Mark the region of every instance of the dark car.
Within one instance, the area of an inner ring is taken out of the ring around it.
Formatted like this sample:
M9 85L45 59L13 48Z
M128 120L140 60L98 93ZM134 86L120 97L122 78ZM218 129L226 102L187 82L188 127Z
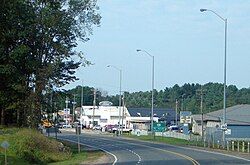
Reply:
M114 129L115 125L106 125L105 127L105 131L112 133L113 131L113 127Z

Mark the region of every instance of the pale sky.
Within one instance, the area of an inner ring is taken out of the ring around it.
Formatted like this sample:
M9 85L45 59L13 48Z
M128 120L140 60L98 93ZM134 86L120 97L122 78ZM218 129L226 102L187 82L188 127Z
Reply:
M122 90L131 92L140 91L151 91L152 59L143 52L138 53L135 49L143 49L155 57L155 89L159 90L171 87L175 84L182 85L185 83L197 83L204 84L210 82L216 82L223 83L224 55L224 23L221 19L211 12L200 12L200 8L205 8L213 10L223 17L228 19L227 70L227 85L231 84L235 85L239 88L250 87L250 57L249 53L250 39L250 0L188 0L99 0L100 13L102 17L101 26L93 28L93 34L88 42L83 44L79 43L77 50L84 52L86 58L96 65L85 67L80 67L75 75L81 79L64 87L64 89L70 89L82 84L83 79L83 85L97 88L101 88L111 94L118 94L119 90L119 71L112 68L107 68L107 65L113 65L122 69Z

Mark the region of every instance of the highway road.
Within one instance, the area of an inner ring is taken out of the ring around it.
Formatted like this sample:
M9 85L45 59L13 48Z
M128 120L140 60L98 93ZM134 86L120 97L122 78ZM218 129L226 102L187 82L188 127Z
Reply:
M111 155L113 160L111 164L124 164L128 165L133 164L154 165L164 165L168 164L173 165L206 165L229 164L233 165L244 164L250 164L250 160L231 155L209 151L202 150L202 149L183 147L164 144L156 143L141 141L134 139L125 138L119 137L115 137L104 135L84 133L80 135L80 143L86 145L101 149ZM77 142L77 136L74 134L70 134L64 133L58 135L58 138L75 142Z

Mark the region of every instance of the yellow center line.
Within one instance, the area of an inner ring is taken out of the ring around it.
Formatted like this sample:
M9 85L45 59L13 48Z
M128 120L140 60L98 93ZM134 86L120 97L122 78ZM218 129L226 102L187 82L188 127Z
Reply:
M150 148L159 150L165 152L180 156L181 157L182 157L192 162L193 164L194 165L200 165L197 161L190 157L186 155L171 151L158 148L150 146L139 144L130 143L131 144L142 146ZM128 143L130 142L122 142L124 143Z
M146 147L152 148L165 152L177 155L191 161L193 164L194 165L200 165L196 160L186 155L171 151L158 148L148 146Z
M141 144L137 144L128 142L119 141L119 142L129 144L140 146L146 147L159 150L165 152L180 156L181 157L182 157L192 162L193 164L194 165L200 165L199 162L194 159L193 158L186 155L171 151L167 150L154 147ZM111 141L111 140L105 138L101 138L103 139Z

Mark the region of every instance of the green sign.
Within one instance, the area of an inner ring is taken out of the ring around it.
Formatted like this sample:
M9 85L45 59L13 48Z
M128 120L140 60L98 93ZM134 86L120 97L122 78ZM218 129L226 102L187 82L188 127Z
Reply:
M155 122L157 123L153 123L153 131L156 132L162 132L166 130L166 126L165 122Z

